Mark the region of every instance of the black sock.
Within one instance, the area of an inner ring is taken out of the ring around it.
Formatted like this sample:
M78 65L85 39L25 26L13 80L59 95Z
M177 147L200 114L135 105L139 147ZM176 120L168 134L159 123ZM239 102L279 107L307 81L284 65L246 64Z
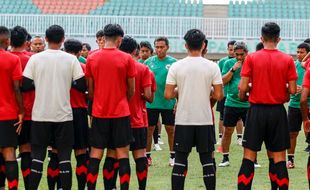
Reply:
M120 184L120 190L127 190L129 189L130 179L130 174L131 172L130 167L129 160L128 158L125 158L117 160L119 161L119 168Z
M82 155L77 155L76 158L76 176L78 184L78 190L84 190L86 185L87 169L87 155L85 154L80 154Z
M207 190L215 190L216 186L216 180L214 164L213 160L212 155L211 153L200 153L200 161L202 165L203 169L203 178L205 186Z
M188 163L187 159L188 157L188 153L181 152L177 151L176 154L175 163L173 167L172 174L172 190L183 190L184 188L184 183L187 173Z
M308 157L307 170L307 174L308 178L309 190L310 188L310 154Z
M148 171L148 164L147 159L146 157L142 157L140 158L139 158L135 160L136 166L136 174L138 179L139 189L140 190L145 190L146 188L147 177Z
M34 145L31 146L32 150L31 154L32 160L31 167L31 171L29 179L30 183L29 184L29 188L30 190L34 190L38 189L39 184L42 176L43 169L43 165L46 154L46 147Z
M242 134L237 134L237 139L242 138Z
M119 174L119 169L120 165L119 167L119 162L117 159L114 164L114 171L113 182L115 190L116 188L116 184L117 178Z
M219 138L222 138L222 133L219 133Z
M294 163L294 154L288 154L288 161L292 161L290 162Z
M59 163L58 158L56 153L50 153L49 158L50 156L50 160L48 164L47 175L48 186L50 190L54 190L59 176Z
M6 177L5 172L5 163L2 153L0 153L0 188L5 187L5 181Z
M275 166L274 161L271 157L269 160L269 175L271 186L271 190L277 190L278 187L277 182L277 177L276 170Z
M116 187L116 181L113 180L115 174L114 165L114 164L117 160L114 158L110 157L106 157L103 168L103 174L104 184L105 190L111 190Z
M158 131L158 127L156 124L153 135L154 143L154 144L158 144L158 137L159 139Z
M100 160L95 158L90 158L88 166L87 184L87 186L88 190L94 190L96 189L96 185L99 169Z
M25 190L28 190L29 188L29 178L31 170L31 161L32 163L31 154L30 152L25 152L20 154L21 156L21 168L24 181L24 184Z
M71 190L72 186L72 170L71 161L69 160L64 160L59 162L59 176L61 183L61 188L64 190Z
M174 151L170 151L170 158L174 159L175 157L175 152Z
M282 162L279 162L275 164L277 177L277 183L279 190L288 190L289 183L288 170L287 172L286 162L284 161L280 161Z
M150 158L151 157L151 153L149 152L150 153L146 153L147 158Z
M254 176L254 162L253 162L250 160L244 158L242 162L242 163L238 176L238 190L251 190L252 181Z
M161 139L161 134L158 134L158 138Z
M213 161L215 172L216 174L217 169L216 165L216 161L214 157L213 160Z
M223 160L225 161L229 161L229 153L223 153Z
M18 166L17 161L6 161L5 164L6 172L6 176L8 183L8 189L11 190L17 190L18 188Z

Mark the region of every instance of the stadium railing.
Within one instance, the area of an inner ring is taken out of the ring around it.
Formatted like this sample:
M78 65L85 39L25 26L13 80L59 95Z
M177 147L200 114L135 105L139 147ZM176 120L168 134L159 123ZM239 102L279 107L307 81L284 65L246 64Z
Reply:
M281 36L283 40L303 40L306 38L310 37L310 20L278 19L270 20L272 19L234 18L204 18L200 17L196 18L190 17L155 17L133 16L105 16L83 15L41 15L35 14L31 15L0 14L0 24L8 27L12 27L16 25L20 25L26 27L31 34L43 35L46 29L53 24L57 24L64 27L67 36L89 37L94 36L97 31L109 23L117 23L121 25L127 34L136 37L150 38L154 37L163 36L182 39L187 30L194 28L201 29L209 39L240 39L244 40L249 39L256 39L260 37L260 30L262 25L267 22L272 21L276 22L282 27Z

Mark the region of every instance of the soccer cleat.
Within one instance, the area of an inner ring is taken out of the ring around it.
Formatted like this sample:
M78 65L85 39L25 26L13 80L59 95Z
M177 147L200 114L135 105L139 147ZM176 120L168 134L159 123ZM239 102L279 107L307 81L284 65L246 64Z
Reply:
M162 150L159 144L154 144L154 150L157 151L161 151Z
M148 159L147 157L148 165L149 166L153 165L152 164L152 158L150 156Z
M175 159L173 158L169 158L169 166L173 167L175 162Z
M222 160L222 161L219 165L219 167L226 167L230 166L230 164L229 160Z
M295 166L294 162L290 161L288 161L287 164L287 169L291 169L295 168Z
M237 140L237 144L241 146L242 146L242 138L238 138Z
M254 163L254 167L257 168L261 168L261 166L257 161L255 162Z
M159 145L163 145L164 143L161 138L158 138L158 143Z
M222 138L219 138L216 144L219 145L221 145L222 141Z

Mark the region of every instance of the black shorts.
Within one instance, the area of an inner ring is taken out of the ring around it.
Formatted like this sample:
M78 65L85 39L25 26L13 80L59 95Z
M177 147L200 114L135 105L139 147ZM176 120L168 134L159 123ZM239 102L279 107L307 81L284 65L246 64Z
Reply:
M174 115L173 110L163 109L147 109L148 119L149 126L153 126L157 125L159 118L159 114L161 115L162 119L162 124L167 125L174 125L175 123L175 113Z
M14 147L16 148L18 144L18 135L16 132L17 127L13 125L18 121L16 120L1 120L0 123L0 148L10 147Z
M241 108L225 106L224 113L224 115L223 126L228 127L235 127L237 123L241 118L242 120L245 125L246 121L246 118L248 110L248 108Z
M133 140L132 132L130 124L130 118L128 115L127 117L115 118L99 118L93 117L92 124L92 128L91 126L90 131L89 140L90 146L101 149L109 148L110 149L121 148L130 145Z
M302 122L302 115L300 109L301 108L298 108L288 107L288 121L289 131L292 132L299 132L301 130Z
M25 120L27 121L23 121L22 129L20 135L18 137L18 145L22 145L30 143L31 126L32 123L31 120Z
M74 136L74 143L73 148L76 149L84 149L89 147L88 138L88 129L89 131L88 124L88 120L87 109L85 108L74 108L72 109L73 113L73 118Z
M217 102L216 111L218 111L220 114L220 120L223 121L224 116L224 112L225 104L224 106L226 99L226 98L225 96L222 100Z
M290 147L290 141L288 125L287 114L285 109L283 105L251 105L250 110L249 108L243 139L243 147L247 148L254 151L260 151L262 143L265 142L266 149L273 152L278 152L286 150Z
M56 149L63 148L72 148L74 143L74 134L73 121L59 122L44 122L32 121L31 132L31 144L34 145L39 145L45 147L46 147L52 144Z
M177 151L184 152L188 153L191 152L192 147L196 147L197 152L201 153L208 152L213 152L214 150L214 144L216 143L215 139L214 130L214 125L200 126L199 126L177 125L175 129L174 144L174 150Z
M132 128L132 132L134 140L135 141L130 144L130 150L133 151L137 150L144 149L146 148L147 140L147 128L145 127L143 128Z

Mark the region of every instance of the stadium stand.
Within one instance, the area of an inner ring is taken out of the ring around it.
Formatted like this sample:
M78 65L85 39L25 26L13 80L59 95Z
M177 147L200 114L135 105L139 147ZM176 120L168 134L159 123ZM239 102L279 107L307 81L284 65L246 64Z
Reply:
M229 17L238 18L262 18L285 19L310 19L310 12L308 8L310 4L310 1L306 0L258 0L248 1L246 4L245 1L233 1L231 0L229 4L229 14L228 12Z
M70 14L74 14L79 15L83 14L113 16L168 16L199 17L203 17L203 5L202 0L196 0L191 3L190 1L186 0L138 0L1 0L0 9L0 14Z
M31 0L1 0L0 7L0 14L41 14L42 12L38 7L33 4Z

